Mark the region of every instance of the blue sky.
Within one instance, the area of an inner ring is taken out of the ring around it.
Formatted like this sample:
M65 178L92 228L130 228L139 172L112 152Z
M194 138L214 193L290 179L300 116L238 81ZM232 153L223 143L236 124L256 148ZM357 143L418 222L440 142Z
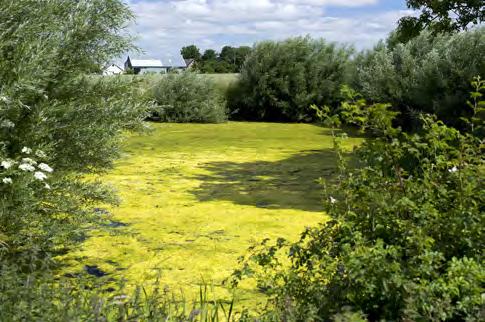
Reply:
M399 18L412 13L406 9L405 0L125 0L137 16L136 23L130 26L130 30L137 38L136 44L145 52L136 56L148 58L168 59L178 54L182 46L195 44L203 50L210 48L219 50L225 45L237 46L242 45L251 45L255 42L268 39L282 39L293 36L306 35L354 45L360 49L370 47L394 29Z

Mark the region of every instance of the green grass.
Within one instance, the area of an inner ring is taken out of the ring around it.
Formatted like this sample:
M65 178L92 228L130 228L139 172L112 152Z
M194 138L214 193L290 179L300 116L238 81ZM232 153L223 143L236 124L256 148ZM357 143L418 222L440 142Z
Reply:
M295 241L305 226L312 226L327 219L320 206L320 188L316 180L322 176L330 176L334 169L334 157L331 151L332 139L328 130L314 125L302 124L241 123L231 122L224 124L152 124L153 131L146 135L133 135L126 139L124 156L102 180L117 188L122 199L121 207L111 209L114 219L128 225L111 231L94 231L80 249L63 258L70 272L81 270L83 265L96 265L114 277L125 277L132 283L152 280L161 272L161 283L176 292L181 290L188 296L198 291L202 280L215 287L215 296L229 298L232 294L220 284L236 266L238 257L244 254L248 246L265 238L285 237ZM253 306L263 301L251 283L242 285L238 301L250 301ZM359 139L348 139L349 147L358 144Z

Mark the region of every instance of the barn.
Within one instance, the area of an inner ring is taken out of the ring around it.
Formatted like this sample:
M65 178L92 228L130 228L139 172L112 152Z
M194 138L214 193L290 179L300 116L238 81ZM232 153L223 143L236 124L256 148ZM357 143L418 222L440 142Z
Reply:
M125 63L125 70L132 70L134 74L159 73L166 73L172 71L181 71L185 70L189 67L186 61L180 56L173 57L169 57L164 60L165 63L162 63L162 61L157 59L131 59L129 55Z
M103 76L110 76L122 74L124 71L123 69L115 64L113 64L109 66L105 68L104 68L103 72Z
M160 60L154 59L131 59L129 55L125 63L125 70L132 70L134 74L142 74L154 72L157 73L166 72L167 70Z

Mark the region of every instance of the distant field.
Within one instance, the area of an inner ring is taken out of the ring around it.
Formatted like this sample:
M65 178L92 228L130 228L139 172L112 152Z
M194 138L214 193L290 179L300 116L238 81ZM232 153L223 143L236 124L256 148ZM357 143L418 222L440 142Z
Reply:
M217 297L230 298L230 292L220 284L237 265L237 258L243 254L251 244L266 238L286 237L295 241L304 228L326 220L326 216L321 210L319 177L332 175L335 163L329 131L315 125L229 122L225 124L152 124L153 132L148 135L131 135L125 142L125 154L113 170L101 179L119 189L122 200L120 208L108 209L113 215L115 229L93 232L79 251L71 253L63 260L70 265L69 272L81 271L84 265L96 265L111 276L124 277L133 282L154 279L160 270L162 284L177 292L181 290L188 295L198 290L198 286L203 281L215 286ZM239 300L254 307L262 302L253 285L247 284L239 295ZM348 148L358 143L359 139L349 139Z

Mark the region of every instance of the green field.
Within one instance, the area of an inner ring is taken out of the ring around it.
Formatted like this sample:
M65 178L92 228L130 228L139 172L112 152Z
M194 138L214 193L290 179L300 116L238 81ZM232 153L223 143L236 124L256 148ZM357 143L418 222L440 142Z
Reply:
M122 200L120 207L108 209L113 215L112 220L119 223L121 227L91 233L80 249L68 255L63 261L69 264L70 272L82 270L83 265L96 265L113 277L124 277L133 282L151 281L160 273L162 284L175 292L181 291L191 295L203 281L215 287L216 296L229 297L230 293L220 285L236 266L238 257L245 253L248 246L265 238L285 237L295 240L304 228L326 220L325 214L321 212L320 189L317 178L332 175L334 167L331 137L328 130L314 125L298 124L248 123L230 122L222 124L152 124L153 131L148 134L131 136L126 139L123 157L102 180L118 189ZM258 299L252 283L246 283L239 295L241 301ZM348 147L358 143L359 139L348 139Z

